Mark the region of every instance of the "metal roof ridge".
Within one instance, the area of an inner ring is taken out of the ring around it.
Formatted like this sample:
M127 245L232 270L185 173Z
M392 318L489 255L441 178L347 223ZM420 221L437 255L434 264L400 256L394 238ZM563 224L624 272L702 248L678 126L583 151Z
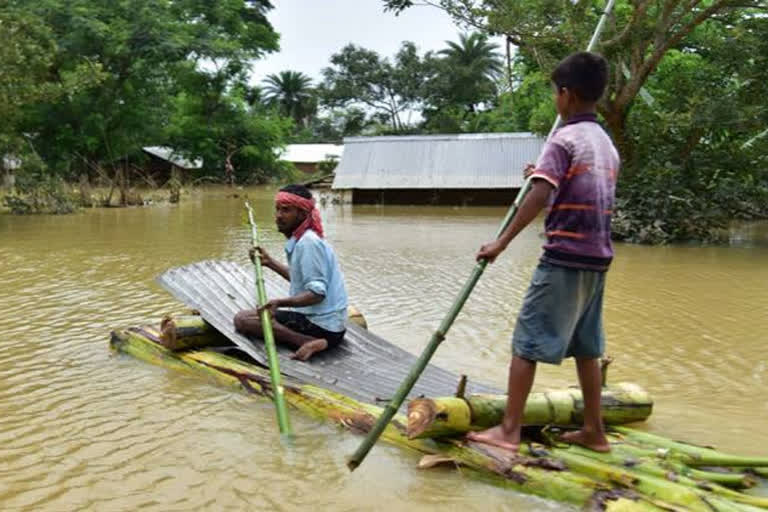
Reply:
M450 134L418 135L402 135L370 136L344 137L344 143L379 142L425 141L450 140L476 140L489 139L510 138L521 139L526 138L541 139L545 138L532 132L490 132L486 133L472 133Z

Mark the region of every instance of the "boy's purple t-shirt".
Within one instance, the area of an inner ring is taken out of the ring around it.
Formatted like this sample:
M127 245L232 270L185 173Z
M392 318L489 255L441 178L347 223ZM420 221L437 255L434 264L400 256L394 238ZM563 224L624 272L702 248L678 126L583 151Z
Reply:
M611 216L614 205L615 187L620 162L618 153L610 138L599 124L594 114L583 114L570 119L547 140L531 177L544 179L555 187L549 212L545 222L547 242L543 247L545 252L541 260L560 266L601 271L607 270L613 257L611 238Z

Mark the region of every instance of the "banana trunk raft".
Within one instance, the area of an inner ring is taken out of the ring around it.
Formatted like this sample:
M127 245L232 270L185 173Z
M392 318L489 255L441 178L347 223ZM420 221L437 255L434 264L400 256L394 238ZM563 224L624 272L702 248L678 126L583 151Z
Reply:
M440 464L463 466L467 473L491 484L592 510L623 511L745 511L768 510L768 498L753 494L755 485L766 486L765 474L768 458L736 456L671 440L618 425L610 428L611 454L602 454L558 443L550 427L531 429L519 455L513 456L502 450L468 441L454 434L483 425L499 416L495 405L504 398L475 394L460 398L417 399L409 405L411 411L423 409L425 401L438 408L463 400L470 413L460 413L463 423L452 422L449 430L433 423L427 426L436 430L432 438L424 437L425 429L417 435L409 431L412 418L399 413L389 425L381 438L385 441L422 454L419 466L425 468ZM164 319L160 327L150 326L114 331L110 343L114 350L163 367L210 377L220 384L241 390L253 396L271 399L273 395L268 370L243 358L240 352L231 347L237 358L211 346L231 345L228 339L197 316ZM332 422L354 433L362 434L369 430L382 410L376 405L287 374L283 383L286 403L294 409ZM570 423L579 417L579 398L572 390L534 397L532 409L525 412L534 424L548 419L543 409L554 410L554 421ZM650 412L650 399L638 386L624 384L607 387L602 404L617 409L617 397L632 397L636 402L629 401L629 417L640 420L638 410ZM543 408L538 399L548 404L559 395L569 399L572 411L565 414L564 404ZM457 417L453 406L435 414L436 419ZM161 339L178 350L172 351L161 345ZM476 411L486 411L481 419Z

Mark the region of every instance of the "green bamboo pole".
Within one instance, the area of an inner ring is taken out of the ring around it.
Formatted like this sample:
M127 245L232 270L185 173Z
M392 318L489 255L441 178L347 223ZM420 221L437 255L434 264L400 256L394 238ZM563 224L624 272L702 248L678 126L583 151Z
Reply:
M395 414L418 379L439 345L444 339L449 329L483 272L487 264L487 260L481 260L475 267L448 314L432 337L429 342L394 396L373 428L347 462L348 467L352 472L360 465L388 423ZM496 239L503 233L514 217L523 199L531 186L530 179L526 179L515 200L504 219L496 235ZM589 42L586 51L592 51L598 42L608 16L615 4L615 0L608 1ZM558 115L549 133L550 137L560 123L560 116Z
M272 328L271 315L269 310L265 308L261 312L261 322L263 330L263 334L267 355L278 424L280 432L283 436L291 436L292 432L284 398L284 389L282 385L278 358ZM254 258L254 264L259 308L267 304L267 296L264 283L261 261L257 253ZM253 211L247 200L245 206L247 210L249 223L251 228L252 244L254 248L259 247L259 240L258 231L253 216Z
M348 460L347 465L351 471L358 467L396 413L422 373L440 344L444 340L446 335L470 294L486 268L488 261L484 259L476 264L467 280L447 314L423 351L375 424L356 451ZM531 179L526 179L504 219L496 234L496 239L500 236L510 223L531 186Z

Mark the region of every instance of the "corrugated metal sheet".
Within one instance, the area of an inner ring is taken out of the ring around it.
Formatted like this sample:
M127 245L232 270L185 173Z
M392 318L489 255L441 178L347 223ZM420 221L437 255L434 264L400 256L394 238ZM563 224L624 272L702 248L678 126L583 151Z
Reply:
M328 388L369 403L378 403L391 397L407 374L416 357L368 331L350 324L344 342L335 349L318 354L307 363L288 359L289 350L279 346L281 372L304 382ZM221 261L206 261L168 270L156 279L163 287L188 306L200 310L202 317L262 365L266 365L267 358L261 341L253 342L234 331L233 318L238 311L256 307L255 286L252 271L247 271L236 263ZM420 395L443 396L454 394L459 376L430 364L410 394L412 398ZM266 284L268 296L285 296L287 291L283 281L267 279ZM468 392L500 392L496 389L469 380Z
M198 169L202 168L203 162L202 158L191 161L177 154L173 148L161 146L151 146L149 147L143 147L142 150L154 156L167 161L183 169Z
M487 134L472 134L425 136L397 136L348 138L344 140L345 150L336 171L333 189L438 189L461 188L519 188L523 181L523 171L527 163L535 162L546 139L530 133L491 133Z

